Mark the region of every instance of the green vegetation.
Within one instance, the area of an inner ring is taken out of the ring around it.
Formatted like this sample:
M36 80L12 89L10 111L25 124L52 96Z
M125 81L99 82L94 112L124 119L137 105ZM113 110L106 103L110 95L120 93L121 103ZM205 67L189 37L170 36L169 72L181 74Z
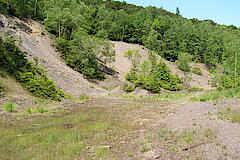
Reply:
M239 66L240 52L239 41L240 31L236 26L219 25L210 20L187 19L181 16L179 8L175 14L167 11L162 8L150 6L145 8L117 1L91 0L93 1L82 0L5 0L0 2L0 13L15 15L19 17L26 17L44 21L47 29L57 37L58 47L67 64L81 73L86 77L92 79L103 79L104 75L101 70L102 58L113 59L114 55L111 50L111 46L105 39L127 42L137 44L141 44L170 61L178 61L180 69L188 71L189 67L184 63L180 62L185 60L203 63L217 75L217 68L222 67L223 78L218 85L224 88L228 88L230 83L230 79L233 87L239 86L240 64ZM200 74L199 70L196 70L192 73ZM155 93L160 91L150 88Z
M73 112L53 117L49 115L41 116L36 115L29 117L29 121L24 119L8 119L13 123L17 125L11 125L2 119L0 121L0 159L15 159L16 155L18 155L18 159L37 159L41 160L52 159L89 159L89 151L94 154L96 159L113 159L110 150L100 147L118 140L124 135L121 134L127 134L126 131L132 131L131 126L121 123L115 119L116 114L113 115L111 110L109 113L109 108L107 109L100 108L94 109L88 109L79 107ZM90 146L93 150L86 149L86 146Z
M141 55L140 55L138 50L132 50L134 51L129 51L124 54L131 60L132 64L132 66L130 72L126 75L126 79L136 85L136 87L141 87L153 93L160 93L161 89L162 88L173 91L177 91L182 89L182 85L180 80L177 75L172 75L170 70L167 66L163 61L158 61L156 55L152 52L149 56L149 60L144 62L140 65L140 61ZM134 90L135 86L129 89Z
M142 152L144 153L149 151L150 149L150 148L146 146L142 146L141 151Z
M164 99L171 100L175 100L190 96L191 94L188 92L179 93L175 92L176 93L170 93L160 94L156 94L152 96L145 96L139 95L141 96L137 96L130 94L116 94L110 95L114 97L128 98L137 99L152 100L157 100Z
M233 109L229 107L225 110L219 110L217 113L220 119L225 120L229 120L233 123L239 123L240 121L240 110L231 110Z
M193 87L188 88L188 91L202 91L204 89L197 87L193 86Z
M240 88L231 88L233 89L219 90L221 91L208 92L203 94L198 97L191 98L190 100L195 101L202 101L215 100L225 98L239 98L240 96Z
M90 98L90 97L86 95L80 95L78 99L81 100L91 99Z
M4 70L9 74L13 76L29 91L33 94L38 97L56 100L60 100L61 98L65 98L68 96L62 91L57 89L57 88L53 82L53 81L48 79L46 75L44 70L39 68L35 65L31 63L26 59L26 55L22 52L19 49L19 48L14 45L14 40L11 38L7 38L4 42L1 37L0 40L0 69Z
M177 148L181 148L185 146L192 145L190 144L195 144L200 141L205 141L214 137L214 133L211 129L207 129L202 131L197 132L194 130L185 130L181 132L174 131L167 129L163 129L162 127L159 132L159 138L166 142L167 144L170 140L171 144L171 146L169 146L170 150L174 150Z
M186 72L190 72L191 68L189 65L189 64L192 60L192 56L191 55L187 53L181 52L178 56L177 65L178 63L178 68L183 71Z
M136 87L135 84L129 83L125 83L123 87L123 88L126 93L130 93L133 92Z
M4 107L3 105L5 111L9 113L16 112L17 110L16 105L14 103L10 102L5 104L4 103Z
M191 71L193 73L197 75L202 75L202 70L198 67L193 67Z

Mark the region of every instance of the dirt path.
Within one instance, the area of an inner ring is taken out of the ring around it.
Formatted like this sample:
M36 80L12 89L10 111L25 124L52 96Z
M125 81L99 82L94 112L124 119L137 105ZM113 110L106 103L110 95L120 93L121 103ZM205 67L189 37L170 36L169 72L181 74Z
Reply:
M178 103L158 101L135 101L127 103L123 105L124 110L123 115L125 121L131 125L137 125L139 128L121 139L117 145L116 143L112 150L115 156L120 159L132 160L147 159L145 160L158 159L207 159L211 160L230 159L240 159L240 145L239 147L240 139L240 123L233 123L227 120L220 120L218 112L225 110L231 105L232 108L239 108L240 100L230 100L222 102L196 102ZM184 147L188 150L183 151ZM163 134L161 138L160 134Z

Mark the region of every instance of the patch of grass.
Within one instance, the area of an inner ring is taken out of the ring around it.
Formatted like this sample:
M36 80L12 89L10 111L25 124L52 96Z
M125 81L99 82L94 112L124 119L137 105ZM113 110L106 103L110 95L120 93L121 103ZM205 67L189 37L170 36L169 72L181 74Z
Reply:
M238 122L239 124L240 120L240 110L235 112L231 115L231 120L233 123L237 123Z
M116 97L127 98L136 99L151 100L167 99L171 100L175 100L183 98L192 95L188 92L180 93L175 92L175 93L158 94L156 94L152 96L145 96L139 95L141 96L137 96L130 94L113 94L110 96Z
M130 93L134 91L136 87L135 84L127 83L125 83L123 87L123 89L126 93Z
M205 132L205 136L208 138L212 137L214 134L214 133L211 129L207 129Z
M97 157L102 158L106 158L109 154L110 156L110 153L108 149L104 148L95 148L94 151Z
M192 73L199 75L202 75L202 71L199 67L195 67L191 69Z
M36 112L39 113L44 113L48 112L48 110L43 108L42 106L38 106L37 108L36 106Z
M3 106L5 111L9 113L12 113L17 111L16 106L14 103L10 102L7 103L3 105L5 106Z
M194 133L195 135L196 131L190 131L192 130L188 131L190 130L185 130L181 136L181 140L186 143L189 144L191 144L195 142L194 137Z
M141 151L143 153L150 151L150 148L146 146L142 146Z
M147 142L150 143L152 142L153 136L152 135L148 135L147 138Z
M220 119L223 120L229 120L233 123L237 123L240 122L240 110L231 110L233 109L229 107L225 110L221 110L216 113L218 114Z
M226 98L239 98L240 96L240 88L231 88L233 89L219 90L221 91L208 92L203 94L198 97L190 98L191 101L203 101L214 100Z
M202 88L201 88L194 86L189 88L188 87L188 91L193 91L191 92L198 91L202 91L204 89Z
M32 114L34 112L33 109L29 108L25 111L29 114Z
M89 150L84 147L85 145L98 146L102 146L113 142L117 142L121 137L131 131L134 128L117 120L108 109L98 108L96 109L78 108L70 113L64 115L51 117L47 115L30 117L27 122L26 119L12 120L15 125L11 126L0 117L0 138L1 136L0 145L0 159L16 159L16 154L19 159L40 159L38 160L53 159L61 160L68 159L89 159ZM110 151L105 149L97 148L92 151L96 154L96 159L112 159L113 157ZM71 122L71 126L63 125ZM115 117L121 115L115 115ZM33 126L32 124L38 124Z
M90 97L86 95L81 95L77 98L80 100L83 100L90 99Z
M133 157L134 155L132 151L129 151L128 153L128 157Z

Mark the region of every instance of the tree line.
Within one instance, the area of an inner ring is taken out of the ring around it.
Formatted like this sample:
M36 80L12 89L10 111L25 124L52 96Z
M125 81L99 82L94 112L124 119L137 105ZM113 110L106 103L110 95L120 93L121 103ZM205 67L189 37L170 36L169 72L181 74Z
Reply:
M108 39L118 41L141 44L168 60L174 62L178 60L179 55L187 53L191 57L191 61L205 63L212 73L218 73L213 80L213 84L224 88L239 86L240 83L239 78L240 73L239 56L240 51L239 44L240 29L235 26L229 26L217 24L211 20L186 19L180 15L180 10L176 13L171 13L161 8L150 6L145 8L122 2L107 0L108 1L98 0L2 0L0 3L0 9L2 13L14 15L20 17L26 17L44 21L48 31L52 33L58 38L59 44L59 48L62 52L63 56L74 69L77 65L81 65L86 68L81 73L86 73L90 70L92 74L86 76L90 78L103 78L93 76L101 70L98 64L98 57L94 51L95 46L101 46L105 43L105 50L98 51L97 55L104 55L105 58L109 58L113 60L114 54L111 50L111 45L106 45ZM89 39L95 42L92 46L86 44ZM79 57L80 51L84 53ZM85 66L86 62L91 66ZM99 41L104 43L99 44Z

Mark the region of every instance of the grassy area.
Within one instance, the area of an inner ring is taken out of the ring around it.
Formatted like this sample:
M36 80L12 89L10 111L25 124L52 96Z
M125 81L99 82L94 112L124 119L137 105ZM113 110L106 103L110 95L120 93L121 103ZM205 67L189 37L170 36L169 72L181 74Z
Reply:
M141 96L137 96L130 94L116 94L110 95L114 97L125 98L137 99L148 100L157 100L166 99L175 100L190 96L192 94L188 92L181 93L177 92L174 93L158 94L156 94L152 96L145 96L139 95Z
M162 128L162 129L159 130L159 138L166 142L166 143L171 142L169 148L170 150L174 150L178 148L182 149L187 146L195 144L199 142L205 142L210 139L214 138L214 132L210 129L203 130L198 132L194 130L185 130L181 132L174 131L167 129Z
M10 160L13 159L23 160L30 159L44 160L49 159L88 159L91 151L95 159L114 159L109 149L98 147L96 146L103 146L116 142L124 131L130 129L130 126L122 123L116 120L116 115L112 115L107 109L86 109L82 108L70 113L64 115L52 117L48 115L36 116L30 118L18 120L11 120L5 121L0 118L0 159ZM92 146L92 150L87 149L86 146Z
M229 120L233 123L239 123L240 121L240 110L233 110L229 107L225 110L221 110L217 112L218 115L220 119L225 120Z
M219 91L209 92L203 94L198 97L191 98L190 100L193 101L202 101L215 100L225 98L239 98L240 96L240 88L231 88L233 89L228 89Z

